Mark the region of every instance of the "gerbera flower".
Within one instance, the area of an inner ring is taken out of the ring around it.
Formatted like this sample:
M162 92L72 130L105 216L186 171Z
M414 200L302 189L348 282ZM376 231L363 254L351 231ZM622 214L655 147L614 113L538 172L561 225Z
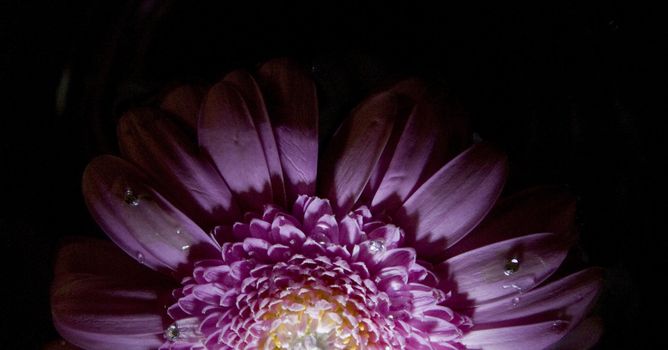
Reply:
M59 254L52 296L53 320L62 337L85 349L540 349L555 345L569 332L573 335L557 346L587 347L600 329L595 321L586 321L577 333L570 331L581 322L598 292L601 282L599 269L588 269L558 278L553 276L566 256L572 242L573 200L558 188L537 188L504 199L494 208L508 173L504 154L485 142L472 143L465 119L442 95L418 80L407 80L374 94L361 103L337 131L319 162L318 109L315 85L304 71L285 59L266 63L253 75L235 70L206 92L185 86L168 93L160 107L130 111L119 122L118 132L123 158L106 155L94 159L84 172L83 191L92 216L120 249L102 240L76 240L65 245Z

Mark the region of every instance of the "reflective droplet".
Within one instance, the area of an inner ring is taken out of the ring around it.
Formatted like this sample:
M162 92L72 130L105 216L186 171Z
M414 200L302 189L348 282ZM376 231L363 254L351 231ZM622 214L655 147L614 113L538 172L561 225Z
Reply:
M177 228L176 230L176 234L179 235L183 234L184 231L180 228Z
M188 250L190 247L190 245L183 245L181 248L182 251Z
M139 197L137 196L131 188L126 188L124 192L124 199L125 203L131 206L135 207L139 205L140 201Z
M294 245L296 242L294 239L290 239L289 242L290 245Z
M311 236L311 240L312 239L321 245L326 245L324 244L330 243L330 241L329 237L325 234L321 232L317 233Z
M520 298L518 297L514 297L511 302L513 307L517 307L518 306L520 302Z
M168 327L165 331L164 336L166 340L173 342L179 339L180 333L180 331L178 327L174 324Z
M139 251L136 255L136 257L137 261L141 264L144 264L145 260L145 259L144 255L140 252Z
M513 274L519 270L520 266L520 262L518 258L514 257L512 257L506 261L506 263L504 267L504 275L509 276Z
M379 239L375 240L370 241L369 245L369 249L372 253L376 253L381 252L385 250L384 241Z
M568 326L568 322L566 321L561 320L557 320L553 322L551 326L551 330L558 333L565 331Z

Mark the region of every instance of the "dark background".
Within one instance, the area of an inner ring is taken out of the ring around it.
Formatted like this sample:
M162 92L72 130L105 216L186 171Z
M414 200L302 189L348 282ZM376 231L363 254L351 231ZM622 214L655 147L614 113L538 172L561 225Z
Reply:
M80 179L84 166L96 154L115 152L115 122L125 108L152 101L163 86L180 82L210 83L232 68L252 68L268 58L289 55L312 67L321 92L324 136L331 132L331 127L374 86L396 76L415 75L444 84L465 103L480 136L498 143L508 152L511 163L510 191L535 184L567 184L578 197L582 255L589 264L607 268L606 286L596 312L604 318L606 330L599 349L642 348L661 343L665 326L649 316L665 309L664 288L656 283L665 275L666 249L664 225L659 227L662 181L657 162L665 157L655 142L665 134L660 126L666 97L653 87L664 67L659 54L659 11L629 2L558 3L536 6L500 4L496 6L445 4L440 8L411 1L396 6L379 2L362 5L285 3L230 5L225 1L191 2L183 1L39 2L3 2L0 17L2 28L0 77L3 87L0 127L2 198L0 233L3 245L2 314L3 345L18 344L11 348L36 349L57 336L50 323L48 296L53 256L59 239L68 235L103 236L89 217L80 195Z

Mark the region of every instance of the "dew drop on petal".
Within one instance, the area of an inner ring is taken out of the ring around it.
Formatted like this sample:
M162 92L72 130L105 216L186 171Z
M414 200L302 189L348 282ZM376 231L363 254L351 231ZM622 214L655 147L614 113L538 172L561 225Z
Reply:
M123 194L125 203L131 206L135 207L139 205L140 201L139 197L137 196L132 188L126 188Z
M551 330L557 333L561 333L561 332L565 331L568 326L568 322L563 320L556 320L552 323L551 328Z
M519 298L521 297L514 297L511 302L513 307L517 307L519 304L521 299Z
M140 252L139 251L136 255L136 257L137 261L141 264L144 264L145 260L145 259L144 255Z
M174 324L171 324L165 331L164 336L167 340L172 342L176 341L179 337L180 335L180 331L178 327Z
M296 241L294 239L290 239L289 242L290 245L295 245Z
M185 251L189 249L190 247L190 245L183 245L181 248L182 251Z
M520 262L518 258L514 257L512 257L506 261L504 268L504 273L507 277L511 275L518 271L520 267Z
M329 237L325 234L321 232L317 233L311 236L312 239L321 245L326 245L324 244L330 243L330 241Z
M385 250L384 241L379 239L375 240L372 240L369 244L369 250L373 253L383 252Z

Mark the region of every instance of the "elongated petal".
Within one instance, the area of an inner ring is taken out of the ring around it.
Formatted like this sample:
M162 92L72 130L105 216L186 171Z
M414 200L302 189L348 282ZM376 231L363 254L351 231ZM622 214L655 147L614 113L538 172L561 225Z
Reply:
M568 239L572 232L575 221L575 197L562 187L550 186L533 188L520 192L502 200L474 230L454 246L447 250L447 255L452 256L493 243L537 232L549 232L561 235L564 239Z
M247 71L238 70L226 75L224 80L234 86L241 94L248 108L260 138L264 152L267 165L271 179L274 203L283 206L286 204L284 181L283 174L277 146L273 131L262 94L254 78Z
M160 106L163 110L167 111L177 116L189 126L192 130L196 130L198 121L198 114L200 106L205 94L205 89L201 87L190 85L183 85L171 89L164 97Z
M517 319L528 318L535 320L540 318L544 320L553 318L558 315L562 318L568 319L573 324L578 323L585 314L587 308L598 294L602 283L601 269L593 268L573 274L562 279L522 294L514 294L496 301L480 305L475 308L472 317L475 324L517 322Z
M172 282L136 263L111 243L93 239L79 239L65 245L58 254L51 297L52 312L55 326L61 335L71 343L87 349L156 349L163 341L162 336L165 326L162 313L166 299L174 285Z
M118 129L120 148L124 156L139 166L169 195L168 199L204 228L208 229L222 222L232 220L238 216L238 209L227 186L215 168L200 154L194 139L189 137L170 119L156 110L143 109L128 113L120 121Z
M564 336L567 322L559 320L550 321L526 325L509 327L484 329L474 329L463 336L462 343L469 349L496 350L539 349L543 349L555 343Z
M258 81L263 92L272 121L285 181L288 203L293 202L299 194L313 195L315 191L318 159L318 109L315 85L306 72L299 68L297 64L285 59L277 59L265 63L258 71Z
M485 216L492 207L499 195L505 182L507 170L506 156L487 144L476 144L444 166L413 194L395 214L396 221L407 232L407 242L415 248L420 256L434 259L472 230Z
M321 190L331 201L335 214L342 215L348 212L359 197L381 155L390 135L394 121L400 111L396 99L388 93L383 93L372 97L360 105L336 133L326 155L323 165Z
M402 123L395 123L393 133L382 157L387 164L377 166L370 182L370 191L374 192L373 198L370 202L374 212L394 211L416 190L448 161L470 145L468 128L454 102L434 92L430 92L426 84L418 80L410 79L397 84L389 92L410 99L413 104L413 111Z
M187 272L186 265L193 259L200 258L215 257L218 251L213 242L200 228L147 184L146 177L128 162L114 156L100 156L92 161L84 171L83 190L86 203L94 219L113 241L130 255L151 268L165 272L169 270Z
M603 322L600 318L592 317L584 320L573 329L564 337L558 342L547 348L547 350L586 350L591 348L597 344L603 332Z
M531 235L505 241L477 249L451 258L439 265L437 269L441 280L443 290L453 292L453 296L450 300L453 306L464 307L468 304L477 305L494 300L501 297L526 293L551 275L559 266L565 257L568 247L553 234L546 233Z
M272 199L271 181L265 158L263 147L247 106L238 91L228 83L222 82L215 85L209 92L203 105L198 128L198 136L201 147L210 157L232 191L237 197L242 208L259 210L263 204L270 203Z

